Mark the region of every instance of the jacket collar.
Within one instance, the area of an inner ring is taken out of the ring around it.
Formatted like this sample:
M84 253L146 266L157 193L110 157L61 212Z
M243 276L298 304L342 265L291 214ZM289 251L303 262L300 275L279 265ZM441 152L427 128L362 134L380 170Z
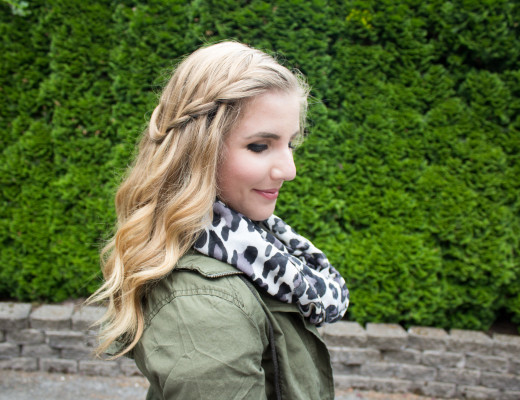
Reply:
M218 278L231 275L240 275L244 273L233 266L202 254L195 251L190 251L179 260L175 269L176 270L188 270L200 273L202 275L207 278Z

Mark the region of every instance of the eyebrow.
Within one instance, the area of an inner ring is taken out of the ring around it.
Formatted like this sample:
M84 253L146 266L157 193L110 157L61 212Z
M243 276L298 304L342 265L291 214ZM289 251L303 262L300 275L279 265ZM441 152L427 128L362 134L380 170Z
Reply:
M247 137L246 138L247 140L255 138L259 138L272 139L276 140L280 139L280 135L274 133L266 132L259 132L254 134ZM300 132L301 131L298 131L291 136L291 140L295 138Z

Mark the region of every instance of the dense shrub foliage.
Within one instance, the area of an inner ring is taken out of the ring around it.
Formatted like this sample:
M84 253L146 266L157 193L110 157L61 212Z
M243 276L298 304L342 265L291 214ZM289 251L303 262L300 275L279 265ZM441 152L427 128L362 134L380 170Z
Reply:
M37 0L26 2L0 1L1 62L0 87L0 202L0 295L7 299L56 301L89 295L100 283L98 252L114 223L113 194L134 152L136 142L176 61L202 44L225 39L235 39L275 53L290 66L301 69L313 87L308 140L295 152L300 176L285 185L276 212L322 247L348 280L352 301L348 317L359 322L384 321L486 330L500 314L520 324L520 269L518 252L520 229L520 42L519 37L520 9L513 0L381 0L361 1L289 0L281 2L221 0L167 0L133 1Z

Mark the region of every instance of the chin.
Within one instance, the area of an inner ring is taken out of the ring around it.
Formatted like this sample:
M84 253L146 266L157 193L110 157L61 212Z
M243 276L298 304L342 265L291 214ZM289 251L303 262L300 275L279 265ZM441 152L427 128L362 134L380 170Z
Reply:
M256 221L261 221L265 220L270 217L273 213L274 211L274 207L273 209L258 211L260 210L256 210L256 212L251 213L251 216L248 216L251 220Z
M247 207L240 207L240 205L229 204L222 200L231 208L247 217L248 218L253 221L262 221L268 218L273 214L275 209L275 205L269 206L271 205L255 205Z

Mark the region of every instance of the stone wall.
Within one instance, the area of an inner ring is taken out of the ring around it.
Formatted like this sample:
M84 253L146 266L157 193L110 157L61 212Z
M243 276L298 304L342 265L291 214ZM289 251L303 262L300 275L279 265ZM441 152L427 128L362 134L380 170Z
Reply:
M520 400L520 336L496 334L491 337L479 331L451 330L449 334L442 329L421 327L413 327L406 331L400 326L395 324L367 324L366 329L354 322L340 322L320 329L322 335L329 346L337 387L373 390L385 392L411 392L434 397L503 400Z
M504 400L520 400L520 336L495 334L491 337L481 332L458 330L452 330L448 333L440 328L412 327L407 331L395 324L367 324L365 329L355 322L341 322L319 329L329 347L337 387L343 389L351 388L391 392L412 392L434 397ZM90 325L102 316L104 309L97 307L78 308L73 305L45 305L36 307L25 303L0 303L0 369L8 369L112 376L140 374L132 360L124 358L116 361L95 360L92 355L96 332L89 330Z
M72 305L44 305L36 307L26 303L5 303L0 303L0 369L6 369L68 373L80 373L90 375L116 376L121 375L141 375L132 359L122 358L113 362L94 358L93 353L96 340L95 336L96 332L88 328L103 315L104 309L100 307L87 307L79 308Z

